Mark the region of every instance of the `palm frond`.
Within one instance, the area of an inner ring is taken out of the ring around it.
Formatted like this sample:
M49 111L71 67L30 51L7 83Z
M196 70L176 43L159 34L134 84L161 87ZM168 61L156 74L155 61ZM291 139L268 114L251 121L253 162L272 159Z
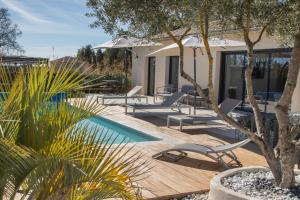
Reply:
M0 124L3 130L3 134L0 138L0 190L1 195L13 199L18 192L24 198L29 196L35 199L99 199L119 197L125 199L137 199L137 194L133 183L149 170L147 162L141 160L142 155L134 153L132 146L125 143L115 144L118 139L108 130L90 126L86 123L80 122L100 113L106 108L98 105L92 98L83 98L63 99L53 102L52 98L54 94L71 92L89 86L85 80L86 76L73 67L74 63L58 66L54 65L49 68L43 63L32 68L20 69L16 71L13 78L6 74L6 70L0 68L0 81L13 81L10 86L0 86L0 91L9 91L8 95L1 102Z

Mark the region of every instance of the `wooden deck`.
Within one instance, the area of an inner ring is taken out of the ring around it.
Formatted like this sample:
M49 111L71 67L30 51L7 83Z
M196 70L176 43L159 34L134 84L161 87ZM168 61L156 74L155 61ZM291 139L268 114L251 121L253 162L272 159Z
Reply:
M146 133L162 139L160 141L150 142L145 142L137 143L135 150L144 153L143 159L147 160L150 164L151 168L147 178L138 182L138 184L142 189L142 194L145 199L162 199L179 198L188 194L196 192L203 192L208 191L211 178L223 170L216 162L204 156L197 154L189 153L188 157L184 158L177 162L173 162L167 159L153 159L152 156L158 152L178 144L187 142L211 145L218 145L216 141L210 139L215 139L230 143L238 142L234 139L227 138L235 136L233 130L223 125L208 125L186 126L183 132L178 131L179 127L174 126L172 129L166 127L166 116L148 115L134 117L129 115L124 115L124 107L114 106L109 106L104 115L108 118ZM234 151L244 166L259 165L267 166L265 160L259 153L255 144L251 143ZM212 112L203 110L198 112Z

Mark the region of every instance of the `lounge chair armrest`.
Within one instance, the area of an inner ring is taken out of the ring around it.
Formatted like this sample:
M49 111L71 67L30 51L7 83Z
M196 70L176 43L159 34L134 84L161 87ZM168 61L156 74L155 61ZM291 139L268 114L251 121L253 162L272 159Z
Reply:
M222 145L226 145L227 144L219 140L213 138L209 138L209 140L217 142Z

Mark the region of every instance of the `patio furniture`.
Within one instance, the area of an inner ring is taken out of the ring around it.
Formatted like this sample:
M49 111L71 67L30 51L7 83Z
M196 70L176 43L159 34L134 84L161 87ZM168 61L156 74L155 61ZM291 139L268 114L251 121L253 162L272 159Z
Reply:
M186 104L188 104L189 106L190 101L192 102L195 109L197 108L197 102L199 102L199 106L203 106L203 103L205 103L205 100L203 97L199 96L199 95L192 85L183 85L181 89L181 91L187 94L186 97ZM206 89L202 89L203 94L206 96L208 96L208 88L204 88ZM205 104L205 107L209 107L207 106L209 105Z
M155 91L154 97L153 100L155 104L155 99L156 101L158 97L162 97L164 99L168 97L172 96L173 93L178 91L178 88L176 88L171 84L169 84L169 85L157 87Z
M140 86L136 86L133 88L127 93L127 99L136 99L140 100L143 99L141 98L146 99L147 104L148 102L148 97L146 96L141 95L137 95L137 93L144 87ZM101 103L104 104L104 100L107 99L125 99L126 97L125 95L100 95L102 96L97 96L97 103L99 103L99 99L101 99Z
M181 92L176 92L169 97L165 99L162 103L153 105L147 104L141 105L143 104L133 105L126 105L125 110L126 115L128 112L128 108L132 108L133 112L133 115L135 115L135 110L138 109L144 110L151 109L173 109L177 109L180 113L182 108L188 108L189 110L189 115L191 112L191 106L178 103L178 102L185 94ZM161 113L163 113L162 111Z
M158 153L151 157L155 159L163 156L171 159L175 161L177 161L181 159L182 158L187 156L187 152L192 152L201 154L206 156L214 160L225 167L225 168L229 168L228 164L224 161L223 157L228 156L232 160L229 162L234 161L238 166L242 166L242 165L233 151L234 150L244 145L245 145L251 141L250 139L245 139L245 140L232 144L226 144L221 141L217 140L214 140L220 143L220 145L218 146L211 146L199 144L190 143L186 143L178 145L175 146L171 148ZM170 152L177 152L180 154L178 155L170 154Z
M182 131L183 122L184 123L191 123L208 122L223 119L219 116L205 115L169 115L167 118L167 127L170 127L170 122L173 121L179 122L180 127L180 131ZM220 108L225 114L228 114L230 112L239 105L240 105L242 101L240 100L226 98L219 106Z

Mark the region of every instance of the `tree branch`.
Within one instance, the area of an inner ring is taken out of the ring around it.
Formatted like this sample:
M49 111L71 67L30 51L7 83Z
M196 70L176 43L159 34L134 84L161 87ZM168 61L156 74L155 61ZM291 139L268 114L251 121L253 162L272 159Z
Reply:
M253 45L255 45L259 42L261 41L262 37L262 36L264 33L268 25L268 24L264 26L260 32L258 37L253 43Z

